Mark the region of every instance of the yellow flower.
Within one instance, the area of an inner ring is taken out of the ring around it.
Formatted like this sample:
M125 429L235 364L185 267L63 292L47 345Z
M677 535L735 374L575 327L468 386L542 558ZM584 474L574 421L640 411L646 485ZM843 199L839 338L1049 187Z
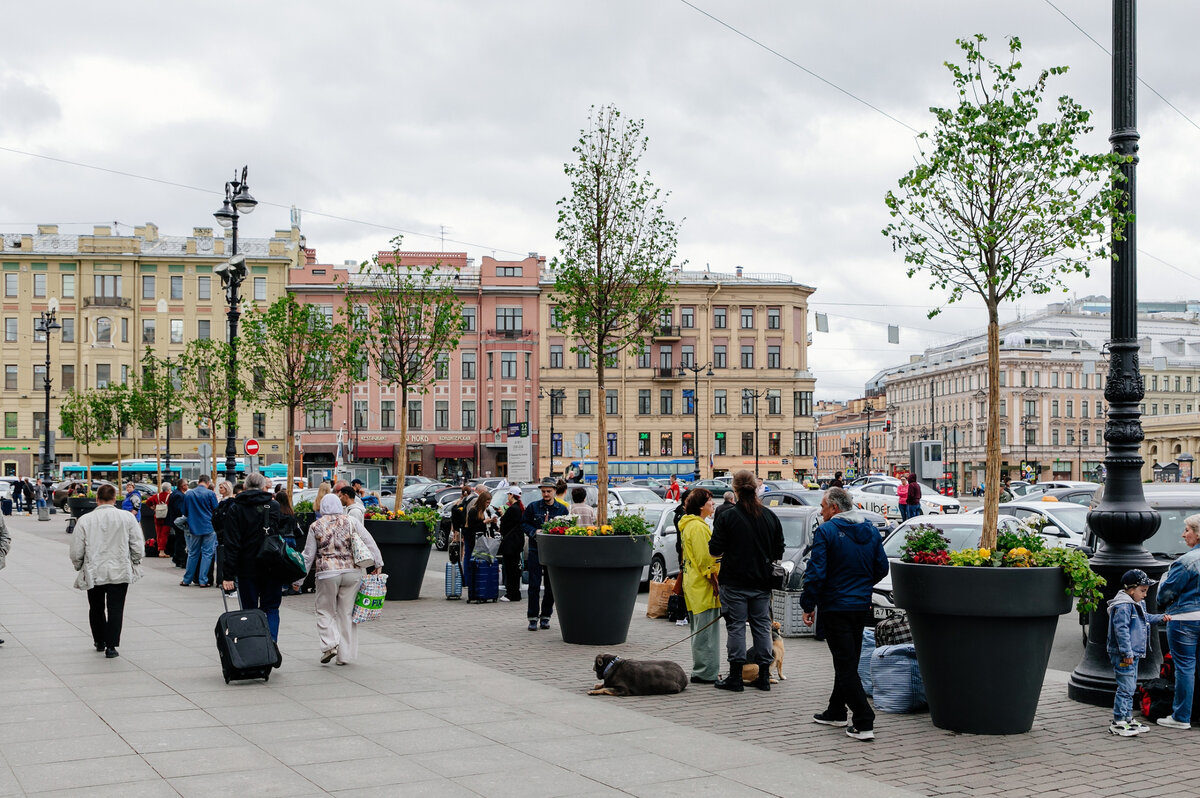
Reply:
M980 548L978 551L980 558L987 559L991 557L991 551L986 548Z

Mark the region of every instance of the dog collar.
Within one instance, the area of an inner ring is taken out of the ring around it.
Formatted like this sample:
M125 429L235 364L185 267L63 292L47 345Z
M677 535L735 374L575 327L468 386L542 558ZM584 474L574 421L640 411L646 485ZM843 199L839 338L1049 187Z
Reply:
M621 661L621 657L614 657L608 664L605 669L601 677L602 678L606 678L610 672L617 663Z

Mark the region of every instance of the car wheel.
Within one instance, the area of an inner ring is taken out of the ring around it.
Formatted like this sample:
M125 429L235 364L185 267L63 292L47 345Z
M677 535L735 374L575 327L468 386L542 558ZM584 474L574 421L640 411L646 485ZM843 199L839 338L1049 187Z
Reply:
M665 562L661 556L655 554L649 567L649 581L656 582L664 582L667 577L666 567Z

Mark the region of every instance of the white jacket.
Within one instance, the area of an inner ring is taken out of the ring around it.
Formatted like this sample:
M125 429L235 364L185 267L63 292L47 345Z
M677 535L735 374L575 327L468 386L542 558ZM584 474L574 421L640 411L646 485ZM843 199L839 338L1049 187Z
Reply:
M73 565L79 573L75 581L75 588L86 590L98 585L136 582L141 575L138 568L144 551L141 528L131 513L110 505L103 504L77 521L70 547L70 554Z

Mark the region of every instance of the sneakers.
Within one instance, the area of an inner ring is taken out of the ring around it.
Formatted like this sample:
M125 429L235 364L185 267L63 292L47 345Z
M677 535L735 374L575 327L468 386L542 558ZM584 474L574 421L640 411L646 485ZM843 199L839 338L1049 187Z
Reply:
M1110 733L1117 736L1128 737L1138 736L1139 731L1131 723L1124 721L1114 721L1107 727Z
M326 664L335 658L338 653L338 647L335 646L323 652L320 661L322 664Z
M873 730L859 730L852 726L848 726L846 730L847 736L860 741L872 741L876 738Z
M814 723L836 727L848 727L848 720L844 719L839 719L827 716L827 714L823 712L812 716Z
M530 619L528 622L528 631L536 631L538 627L537 619Z
M689 621L682 619L675 621L675 625L685 627L689 625Z
M500 602L510 602L514 600L510 599L506 596L502 596L498 598L499 603Z
M1146 725L1135 719L1129 719L1125 722L1134 729L1139 734L1146 732L1150 730L1150 726Z
M1160 718L1156 721L1157 725L1176 729L1187 730L1191 728L1190 723L1176 720L1172 715Z
M548 630L550 627L550 619L545 617L540 619L540 629L544 630Z
M105 658L115 658L120 656L118 652L115 647L106 647L105 654Z

